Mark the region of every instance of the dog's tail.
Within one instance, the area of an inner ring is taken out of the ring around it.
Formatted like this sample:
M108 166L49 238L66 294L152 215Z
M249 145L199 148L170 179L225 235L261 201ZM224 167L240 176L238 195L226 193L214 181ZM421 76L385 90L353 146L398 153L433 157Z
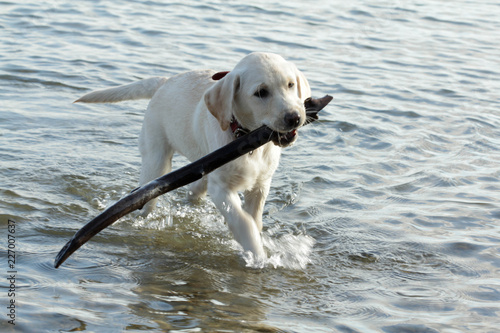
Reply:
M127 100L144 99L151 99L155 93L167 80L167 78L161 77L154 77L142 80L132 83L110 88L95 91L87 94L75 101L74 103L78 102L89 103L113 103Z

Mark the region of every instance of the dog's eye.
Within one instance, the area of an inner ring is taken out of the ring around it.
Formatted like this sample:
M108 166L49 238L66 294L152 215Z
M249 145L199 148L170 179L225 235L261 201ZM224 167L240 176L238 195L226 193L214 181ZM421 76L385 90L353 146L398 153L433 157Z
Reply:
M265 98L269 95L269 91L265 88L261 88L255 92L254 95L255 96L261 98Z
M291 83L288 83L288 88L293 88L295 84L293 82L289 82Z

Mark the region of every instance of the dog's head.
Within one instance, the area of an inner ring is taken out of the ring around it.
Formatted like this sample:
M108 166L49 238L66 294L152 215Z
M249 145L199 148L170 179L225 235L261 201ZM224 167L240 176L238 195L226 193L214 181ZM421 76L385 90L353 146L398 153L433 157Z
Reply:
M283 147L294 142L297 137L296 129L303 125L306 118L304 100L312 95L306 78L296 67L293 63L288 62L279 55L267 53L252 53L241 60L235 68L205 92L204 98L208 109L219 122L223 131L228 130L233 115L243 128L253 130L263 125L283 134L283 141L278 143Z

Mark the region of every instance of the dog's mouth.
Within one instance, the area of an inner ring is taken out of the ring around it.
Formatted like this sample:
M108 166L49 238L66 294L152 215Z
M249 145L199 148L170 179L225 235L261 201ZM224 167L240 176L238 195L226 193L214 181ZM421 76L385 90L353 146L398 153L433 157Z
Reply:
M289 146L295 142L298 136L298 132L296 128L288 132L281 132L273 129L266 125L262 125L269 128L272 132L271 136L271 140L275 145L283 148ZM235 138L238 138L249 133L251 131L241 126L235 118L234 115L231 121L230 126Z
M285 133L275 132L275 135L273 135L272 142L276 145L282 147L286 147L292 144L297 139L298 133L296 129L293 130Z

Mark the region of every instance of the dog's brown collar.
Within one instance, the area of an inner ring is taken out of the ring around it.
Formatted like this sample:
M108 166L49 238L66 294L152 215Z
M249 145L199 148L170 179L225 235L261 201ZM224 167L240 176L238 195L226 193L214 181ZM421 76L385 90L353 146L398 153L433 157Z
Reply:
M214 80L219 80L226 76L229 72L230 71L221 71L223 72L218 72L213 75L212 78Z
M234 116L233 116L230 123L230 127L233 133L235 138L238 138L250 132L251 131L247 129L242 127L239 123Z

